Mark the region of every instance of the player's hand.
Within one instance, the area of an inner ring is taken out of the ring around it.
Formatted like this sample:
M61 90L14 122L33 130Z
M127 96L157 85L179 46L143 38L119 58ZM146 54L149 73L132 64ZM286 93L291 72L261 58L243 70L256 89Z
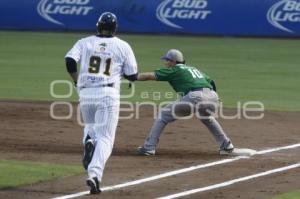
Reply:
M73 87L76 91L78 95L79 93L79 91L77 85L77 81L74 81L73 86Z

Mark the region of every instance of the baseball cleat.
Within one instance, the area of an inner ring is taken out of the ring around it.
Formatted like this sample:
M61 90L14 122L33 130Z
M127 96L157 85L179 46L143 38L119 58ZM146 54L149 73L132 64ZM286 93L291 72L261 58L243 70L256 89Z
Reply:
M256 151L251 149L243 148L235 148L228 150L224 149L219 151L220 156L221 155L236 156L251 156L256 154Z
M139 155L150 156L155 155L155 150L148 150L143 147L143 146L139 146L141 147L138 147L137 151Z
M220 155L227 155L231 154L234 149L234 147L230 140L228 141L224 141L220 147L219 152Z
M101 193L101 191L99 187L99 182L97 178L98 177L94 177L92 178L88 178L86 182L87 186L91 187L90 188L90 194L97 194Z
M84 154L82 162L85 169L86 171L88 167L88 166L90 163L92 159L95 148L94 143L92 139L88 139L85 143L84 150Z

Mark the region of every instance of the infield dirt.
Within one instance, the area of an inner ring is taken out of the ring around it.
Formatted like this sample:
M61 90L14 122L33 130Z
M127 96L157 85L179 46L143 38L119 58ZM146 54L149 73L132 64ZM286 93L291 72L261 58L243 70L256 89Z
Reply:
M110 186L163 173L169 171L224 159L217 154L217 146L211 135L201 122L196 119L175 121L166 128L161 138L156 156L150 157L137 156L136 148L143 143L153 122L153 114L150 108L145 107L140 110L140 119L120 120L118 126L113 153L106 166L102 186ZM0 101L1 128L0 141L0 159L12 159L67 164L80 164L83 150L82 141L82 127L77 124L75 112L71 120L55 120L50 117L50 102L36 102ZM300 148L253 156L249 159L245 159L226 164L199 170L117 190L103 192L100 198L131 198L135 199L142 198L154 198L188 190L207 186L277 168L299 162ZM286 112L266 111L263 119L257 120L238 119L230 120L218 119L236 147L249 148L258 150L300 143L300 112ZM257 199L275 195L300 188L300 168L244 182L227 187L188 196L187 198L224 199ZM79 175L7 190L0 190L0 198L25 199L50 198L88 190L85 184L86 175ZM67 110L62 107L55 114L67 115ZM231 115L235 114L236 110L227 108L224 114ZM84 196L80 198L98 198L94 196Z

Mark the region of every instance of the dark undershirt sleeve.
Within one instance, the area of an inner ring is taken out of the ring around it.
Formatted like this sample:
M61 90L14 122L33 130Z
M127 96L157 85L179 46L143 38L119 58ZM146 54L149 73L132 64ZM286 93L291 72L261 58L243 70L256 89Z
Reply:
M68 72L71 73L76 73L77 71L77 64L76 62L73 58L67 57L66 56L65 61L66 67Z
M123 74L124 78L130 81L135 82L133 81L137 80L138 74L137 72L136 74L130 75Z

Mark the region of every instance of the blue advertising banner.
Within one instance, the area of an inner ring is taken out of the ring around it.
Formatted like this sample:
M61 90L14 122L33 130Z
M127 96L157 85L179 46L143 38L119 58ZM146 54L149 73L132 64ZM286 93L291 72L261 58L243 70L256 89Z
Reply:
M55 30L59 31L72 30L93 31L98 18L102 12L109 11L117 15L119 22L118 32L141 33L195 34L204 35L257 36L275 36L296 37L300 37L300 0L152 0L148 1L138 0L27 0L23 1L17 0L1 0L0 5L0 29L37 30Z

